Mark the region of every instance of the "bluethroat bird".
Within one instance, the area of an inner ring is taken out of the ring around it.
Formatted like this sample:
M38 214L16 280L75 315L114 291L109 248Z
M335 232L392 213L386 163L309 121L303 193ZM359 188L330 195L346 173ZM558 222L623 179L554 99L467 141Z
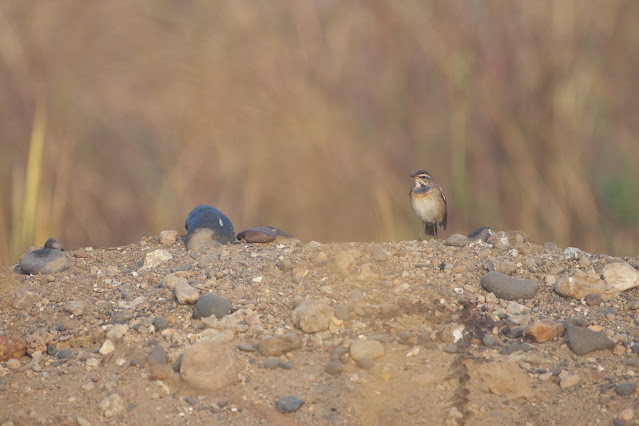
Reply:
M427 171L419 171L410 176L416 180L410 191L410 195L411 205L414 212L424 223L424 233L437 237L437 227L438 225L445 230L447 225L447 209L446 198L441 186L437 184L433 177Z

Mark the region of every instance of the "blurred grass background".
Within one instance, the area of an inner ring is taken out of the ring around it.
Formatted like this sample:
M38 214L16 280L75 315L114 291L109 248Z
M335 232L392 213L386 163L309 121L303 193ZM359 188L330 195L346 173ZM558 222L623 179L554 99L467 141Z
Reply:
M182 231L186 214L199 203L211 204L229 215L237 230L271 223L307 241L390 241L416 238L421 227L408 205L409 174L424 168L432 173L449 195L449 233L468 233L480 225L526 231L535 242L553 241L561 246L574 245L590 252L637 256L639 248L639 61L639 2L634 0L486 1L467 0L441 1L217 1L138 0L28 2L11 0L0 2L0 264L13 264L29 245L40 246L53 235L67 248L123 245L168 228Z

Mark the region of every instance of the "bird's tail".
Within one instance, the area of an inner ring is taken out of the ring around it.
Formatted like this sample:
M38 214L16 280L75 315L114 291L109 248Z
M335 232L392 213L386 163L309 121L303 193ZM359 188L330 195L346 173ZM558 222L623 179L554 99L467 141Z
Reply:
M424 223L424 230L425 234L433 236L437 236L437 224L435 223Z

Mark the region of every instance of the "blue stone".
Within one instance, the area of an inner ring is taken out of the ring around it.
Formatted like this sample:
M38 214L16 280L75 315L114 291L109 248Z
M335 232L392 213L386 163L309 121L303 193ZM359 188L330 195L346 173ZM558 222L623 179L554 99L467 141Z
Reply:
M208 205L200 205L193 209L189 214L185 223L185 227L187 231L186 244L188 250L197 250L216 243L224 244L231 243L235 240L235 231L232 223L228 217L216 208Z

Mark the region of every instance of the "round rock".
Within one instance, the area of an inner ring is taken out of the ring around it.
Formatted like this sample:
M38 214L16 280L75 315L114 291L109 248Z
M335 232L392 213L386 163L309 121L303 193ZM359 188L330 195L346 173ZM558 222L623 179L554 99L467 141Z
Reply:
M285 335L268 338L260 342L257 346L258 352L263 356L278 356L284 353L298 348L301 346L302 342L301 338L295 333L290 333Z
M69 313L76 316L82 315L85 311L85 306L84 302L75 300L66 303L64 307L64 310Z
M234 352L227 344L220 342L209 341L196 344L184 354L180 367L180 374L183 380L189 385L196 389L203 391L215 391L230 385L234 384L237 380L238 367Z
M35 274L42 273L47 274L52 273L61 272L69 268L69 262L64 253L59 250L51 248L44 248L34 250L28 254L20 261L19 266L22 272L26 274Z
M250 243L268 243L273 241L277 238L277 234L269 228L265 227L257 227L241 231L237 235L237 240L241 240Z
M154 327L157 332L160 332L168 327L168 323L166 319L164 317L160 316L154 319L153 324Z
M635 392L636 388L636 383L627 382L626 383L622 383L618 385L615 387L615 392L618 394L616 395L625 396L631 395Z
M491 235L495 234L494 233L490 228L486 226L482 226L469 234L467 238L471 241L480 240L484 242L487 242Z
M481 282L482 287L487 291L494 294L496 297L507 300L528 299L534 297L538 289L538 286L536 282L530 279L523 280L514 278L498 272L490 272L482 277Z
M0 335L0 362L4 362L10 359L17 359L24 355L26 351L27 345L26 341L19 337Z
M214 314L217 319L220 319L229 313L231 306L230 302L224 298L213 294L207 294L200 297L194 307L194 318L197 319L208 317Z
M183 305L188 304L194 304L198 301L199 297L199 291L190 285L185 281L183 281L178 283L174 289L174 292L178 303Z
M309 300L303 302L292 311L292 319L294 324L306 333L313 333L323 331L328 329L330 321L333 316L333 309L329 306L322 302Z
M297 411L303 405L305 401L295 396L285 397L281 398L277 401L276 406L277 410L282 413L292 413Z
M198 250L218 244L232 243L235 239L235 233L233 225L229 218L219 210L209 205L200 205L193 209L189 214L185 223L185 227L187 231L186 242L186 246L189 251L194 250Z
M465 246L469 244L469 239L467 236L459 234L454 234L450 236L449 236L444 243L445 245L450 246L457 247L461 247Z
M350 348L350 353L351 357L356 361L358 361L364 358L369 358L374 359L379 358L383 356L385 352L383 344L381 342L374 340L358 340L353 342Z

